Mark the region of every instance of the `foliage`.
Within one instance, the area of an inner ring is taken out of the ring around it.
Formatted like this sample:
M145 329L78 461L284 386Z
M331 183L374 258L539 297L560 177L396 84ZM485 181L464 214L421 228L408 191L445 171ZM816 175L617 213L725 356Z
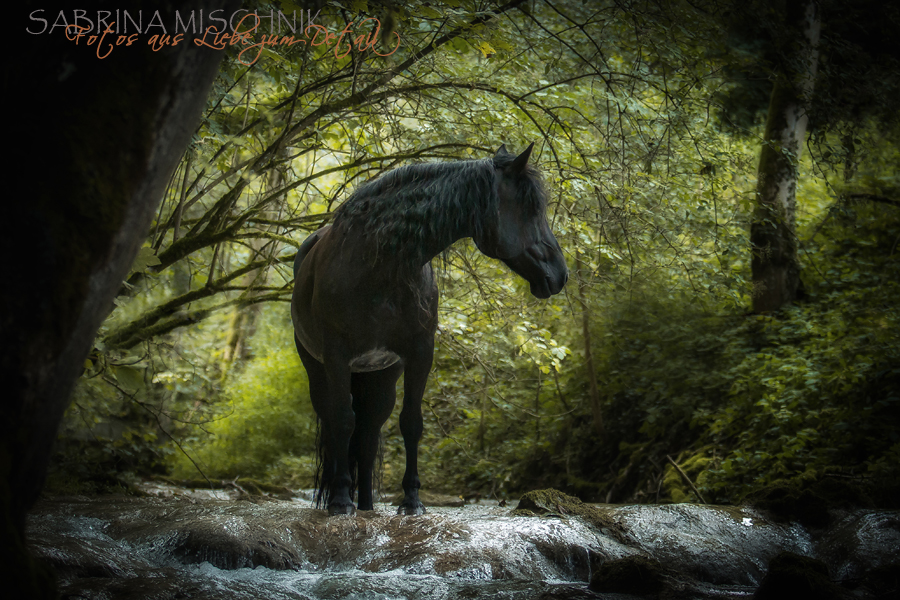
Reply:
M900 339L900 313L896 304L898 265L891 252L900 234L900 216L864 206L845 207L843 219L821 235L826 237L823 260L830 266L809 290L812 301L787 311L778 318L759 317L744 324L741 331L750 344L746 357L729 370L732 380L729 405L710 415L709 432L714 438L731 440L732 451L724 457L709 486L714 490L728 489L733 494L749 491L754 486L786 476L837 468L872 467L886 456L898 441L897 419L900 414Z
M244 369L225 382L223 396L216 409L221 413L183 442L184 453L173 454L169 463L175 478L197 478L197 465L205 476L214 478L257 477L263 476L275 481L312 486L314 461L301 459L315 454L316 420L309 401L308 383L300 360L286 335L291 330L282 315L270 315L283 318L268 319L262 324L254 341L262 350Z
M169 187L147 241L98 338L61 434L61 450L87 440L108 457L104 472L172 470L180 477L197 477L195 464L209 477L255 476L306 487L314 461L315 420L293 344L289 312L292 254L305 236L327 222L350 189L385 170L411 161L485 158L502 143L514 151L537 139L534 156L550 190L552 227L566 254L572 276L564 294L543 302L528 296L527 285L462 240L436 261L442 300L435 364L425 398L426 427L419 460L424 485L457 495L502 497L551 486L590 499L612 501L680 501L694 498L666 459L671 455L709 500L727 502L776 479L829 470L894 474L900 449L897 433L897 266L898 130L886 105L853 111L830 82L800 171L798 225L807 299L781 314L751 316L748 230L762 122L742 74L765 73L772 52L722 33L734 17L720 2L484 2L448 0L441 2L325 4L317 21L330 30L372 16L394 26L402 44L390 57L356 49L339 58L332 47L301 44L269 48L249 67L229 48L202 122ZM394 489L402 476L403 450L395 413L385 429L384 489ZM864 46L822 69L858 82ZM843 28L822 33L834 58ZM290 2L257 4L265 10L295 10ZM887 76L870 90L888 89L896 81ZM603 431L593 422L599 407ZM878 68L890 71L889 55Z
M123 473L132 472L147 474L164 472L164 458L167 450L159 447L156 432L139 407L114 392L116 388L92 378L84 381L76 388L72 402L59 432L55 460L49 469L46 487L47 493L68 495L94 493L122 492L129 488L128 479Z
M716 502L733 502L752 490L781 479L836 471L848 474L897 475L891 459L896 456L900 410L900 347L897 296L898 264L891 251L900 235L900 214L890 214L868 203L842 207L842 215L817 234L825 240L814 259L830 266L819 278L808 277L808 301L776 315L710 316L681 302L665 305L643 297L636 309L619 314L598 353L608 353L599 376L611 401L610 437L595 454L596 468L587 467L587 479L603 481L599 467L617 469L620 479L611 481L613 500L620 488L641 490L645 498L661 487L662 499L685 500L684 492L672 470L662 470L665 454L676 448L687 451L679 463L687 470L707 463L711 467L691 473L702 494ZM623 486L623 471L630 482Z

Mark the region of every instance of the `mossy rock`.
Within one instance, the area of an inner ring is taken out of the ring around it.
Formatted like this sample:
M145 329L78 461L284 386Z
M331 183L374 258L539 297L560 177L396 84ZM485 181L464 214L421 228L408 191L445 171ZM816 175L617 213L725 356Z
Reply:
M562 515L577 514L587 506L580 499L551 488L547 489L530 491L523 495L514 511L528 511L532 514L542 515L550 513Z
M667 585L670 575L658 561L641 556L630 556L624 558L602 563L593 574L589 586L589 590L600 593L615 593L639 595L659 595Z
M767 572L754 596L755 600L795 600L801 598L814 598L818 600L837 600L842 597L841 588L831 581L827 566L822 561L788 552L783 552L771 559Z
M558 516L563 517L574 516L579 517L600 530L604 533L624 542L626 538L624 527L612 517L609 511L585 503L576 497L570 496L556 489L547 489L530 491L523 495L515 509L510 512L514 516Z

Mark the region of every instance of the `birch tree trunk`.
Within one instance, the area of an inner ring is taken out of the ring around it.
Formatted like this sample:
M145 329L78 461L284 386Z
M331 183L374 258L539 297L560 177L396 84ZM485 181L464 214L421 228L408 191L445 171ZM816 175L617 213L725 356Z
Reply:
M775 311L796 300L802 287L795 229L797 164L802 153L818 59L818 44L820 25L818 7L814 1L787 3L787 41L782 52L783 66L777 77L771 96L758 172L757 189L757 203L751 226L753 306L754 313Z

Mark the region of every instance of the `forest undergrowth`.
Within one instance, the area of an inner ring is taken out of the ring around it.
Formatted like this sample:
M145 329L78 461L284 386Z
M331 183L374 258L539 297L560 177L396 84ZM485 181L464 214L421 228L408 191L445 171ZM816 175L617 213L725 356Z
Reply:
M429 490L472 498L510 498L532 489L554 487L593 502L687 502L732 503L777 482L835 477L862 483L896 480L900 460L900 259L900 209L863 203L836 204L804 254L805 299L777 314L712 314L688 297L663 297L651 282L611 308L594 330L596 371L605 419L603 432L595 431L586 401L587 376L576 372L547 386L558 414L524 418L490 403L482 418L477 403L448 400L447 389L460 374L442 371L460 367L451 359L438 360L425 407L426 432L420 463L422 481ZM226 376L221 389L225 397L188 436L178 422L141 407L139 401L110 396L107 386L81 385L60 438L57 465L51 473L51 490L109 491L136 475L218 479L251 478L296 488L311 486L314 467L315 417L308 402L305 376L285 329L285 317L273 311L262 319L256 333L260 350L240 371ZM384 431L383 493L389 496L402 478L403 452L395 412ZM164 372L156 379L189 385L187 376ZM85 435L83 424L91 417L101 424ZM178 444L159 431L181 432ZM195 398L195 411L211 399Z

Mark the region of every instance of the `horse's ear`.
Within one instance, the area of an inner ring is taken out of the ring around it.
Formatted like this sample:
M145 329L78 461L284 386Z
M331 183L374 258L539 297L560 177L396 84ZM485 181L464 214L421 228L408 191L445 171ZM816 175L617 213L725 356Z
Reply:
M527 164L532 150L534 145L533 141L520 155L515 158L513 162L510 166L510 170L513 172L524 172L525 168Z
M502 156L504 156L508 154L508 152L505 147L505 144L501 144L495 155L495 158Z

